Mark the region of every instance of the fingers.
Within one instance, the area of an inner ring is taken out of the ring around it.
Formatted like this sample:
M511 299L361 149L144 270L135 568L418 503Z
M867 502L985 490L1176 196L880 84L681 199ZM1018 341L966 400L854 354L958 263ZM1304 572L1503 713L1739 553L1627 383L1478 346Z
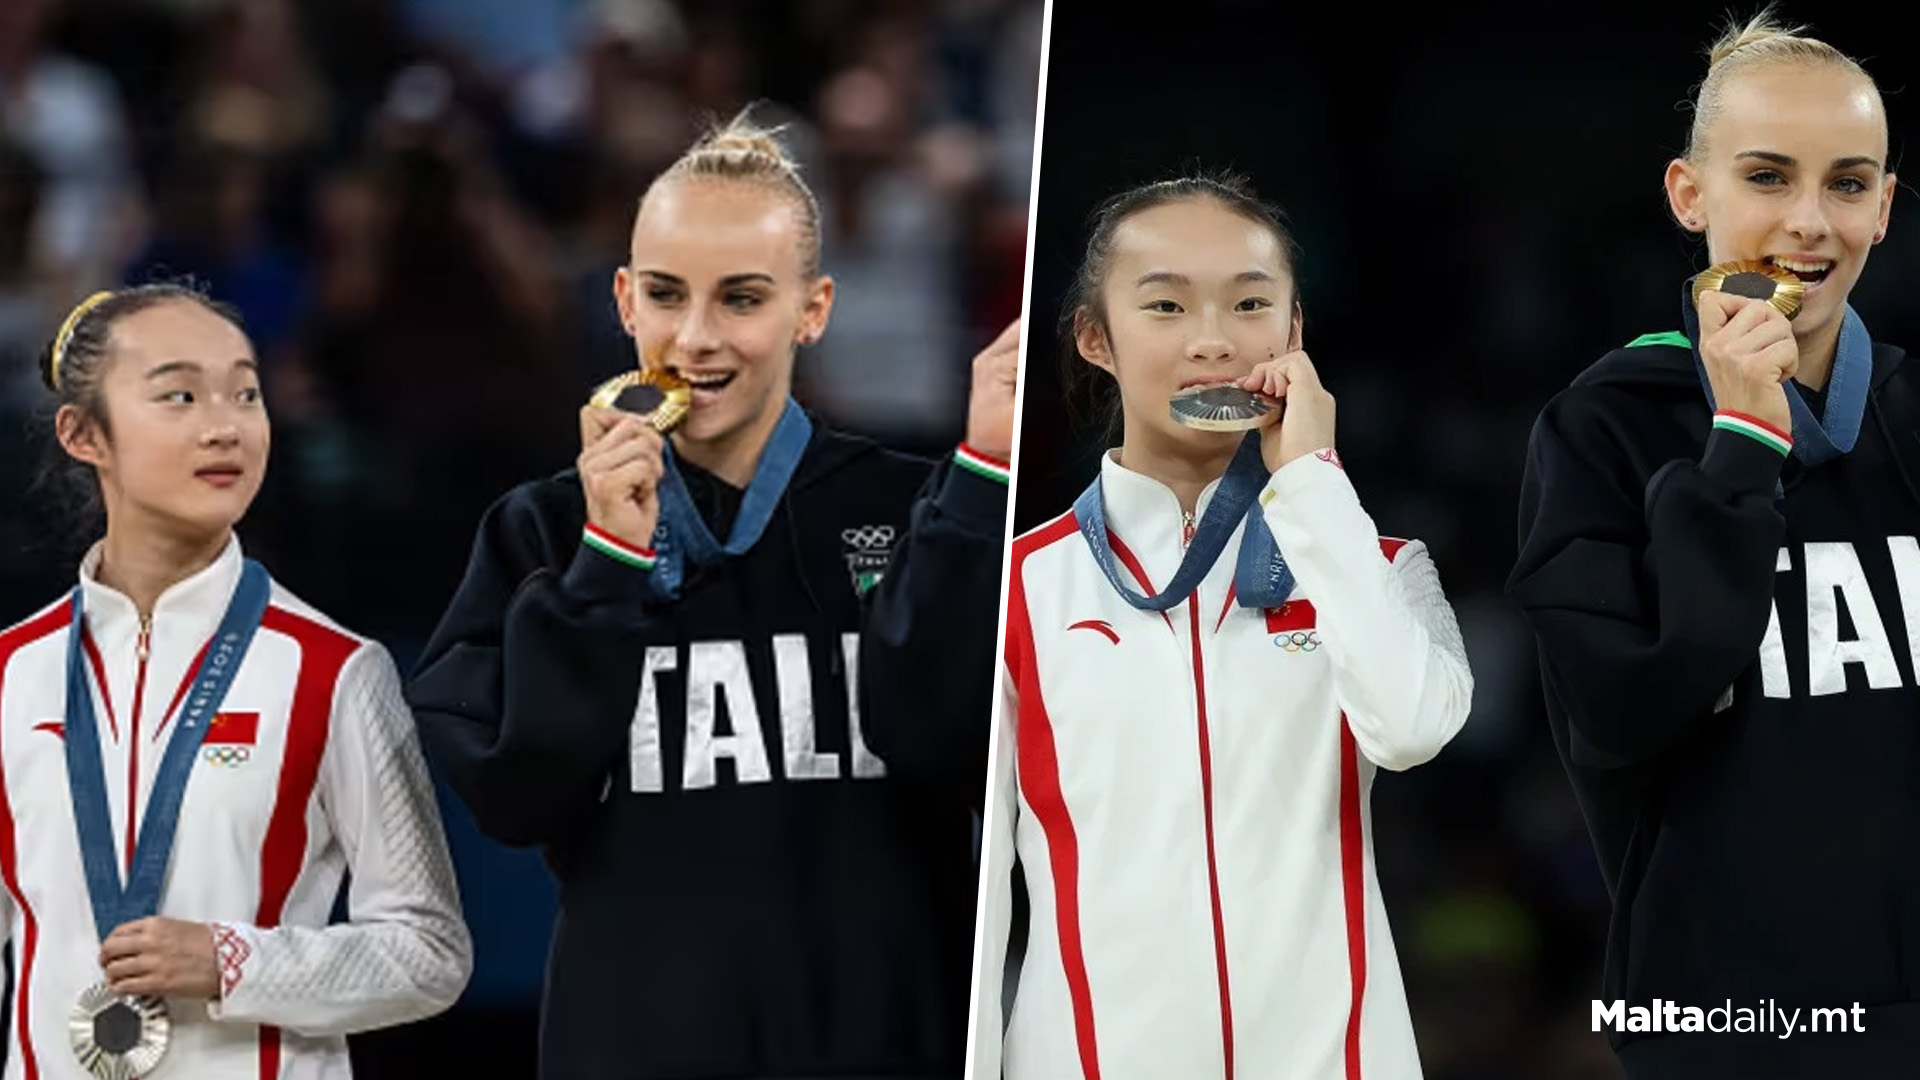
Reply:
M1789 336L1786 340L1773 342L1769 344L1756 355L1760 363L1773 369L1777 374L1778 381L1785 382L1796 374L1800 357L1797 343Z
M588 405L581 408L579 416L582 449L592 446L602 438L606 433L632 414L616 409L603 409Z
M983 376L990 383L1004 387L1013 385L1017 382L1019 361L1020 320L1016 319L989 345L975 358L974 369L976 376Z
M1728 320L1721 333L1729 338L1738 338L1762 329L1770 323L1769 315L1779 317L1781 323L1785 323L1784 317L1780 317L1778 311L1766 303L1745 298L1741 298L1746 304Z
M151 954L141 954L119 958L103 966L103 970L110 985L115 985L125 980L157 973L160 967L159 958Z
M1303 389L1317 390L1321 389L1317 374L1306 351L1295 351L1261 363L1239 384L1243 389L1277 398L1284 397L1296 384Z
M1786 316L1768 304L1761 303L1754 306L1761 311L1759 323L1747 333L1757 342L1764 342L1770 345L1783 342L1791 344L1795 342L1791 323Z
M1305 351L1295 351L1279 358L1276 362L1289 384L1296 384L1305 389L1318 390L1323 389L1314 366Z
M1711 358L1738 363L1740 357L1752 357L1768 350L1783 347L1790 351L1797 349L1791 323L1784 315L1767 303L1734 296L1742 305L1720 328L1708 330L1703 320L1701 342L1703 354L1715 354Z
M150 917L125 923L115 928L103 942L99 953L101 966L105 967L114 960L138 954L150 948L153 943L154 922Z
M578 461L583 472L596 468L607 455L623 452L629 446L641 446L654 453L659 453L663 438L643 418L635 414L616 411L616 418L584 445Z
M1286 378L1277 361L1269 361L1256 365L1252 371L1237 384L1243 390L1276 398L1284 395Z
M1016 317L983 351L983 355L995 355L1008 352L1018 353L1022 320Z
M607 493L617 495L625 495L637 492L650 492L657 484L663 472L663 464L659 459L642 457L598 474L597 486Z
M606 475L625 468L637 462L649 464L657 471L661 468L663 455L661 442L657 436L652 439L633 438L597 448L588 455L583 472L599 475Z
M1711 337L1722 337L1729 341L1760 333L1758 344L1792 336L1791 324L1786 317L1770 304L1760 300L1713 291L1702 293L1700 307L1702 340Z
M1700 317L1702 337L1716 332L1754 301L1750 299L1714 290L1710 290L1700 294L1697 309Z

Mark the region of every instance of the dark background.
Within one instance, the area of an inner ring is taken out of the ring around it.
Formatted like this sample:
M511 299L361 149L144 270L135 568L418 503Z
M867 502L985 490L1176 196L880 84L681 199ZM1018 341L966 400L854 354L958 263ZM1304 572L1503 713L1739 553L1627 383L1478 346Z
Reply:
M266 487L240 530L244 545L291 589L349 627L383 641L407 671L460 577L481 512L512 485L569 466L578 449L576 411L596 381L635 363L608 292L641 191L698 134L700 121L763 100L757 120L781 123L823 205L824 266L840 283L829 333L799 359L797 395L831 423L927 453L947 453L962 434L971 357L1021 311L1042 19L1039 0L0 0L0 626L28 616L70 589L82 537L30 490L48 421L34 361L73 304L95 288L189 274L241 309L262 361L275 444ZM361 1077L532 1077L537 999L551 922L551 886L536 857L485 842L458 803L441 799L477 954L474 978L462 1001L443 1017L352 1040Z
M1194 0L1124 18L1101 4L1056 3L1049 54L1016 513L1021 532L1060 514L1092 478L1101 442L1062 409L1052 325L1086 240L1085 217L1104 195L1199 166L1238 168L1290 212L1300 244L1306 348L1338 405L1337 444L1364 502L1384 533L1427 540L1460 618L1477 683L1468 726L1434 762L1404 774L1381 773L1374 792L1377 857L1428 1080L1591 1080L1619 1075L1591 1022L1608 907L1589 842L1545 725L1532 640L1500 590L1516 553L1516 499L1529 427L1546 399L1604 353L1642 333L1680 328L1680 281L1705 265L1703 251L1666 214L1662 171L1685 144L1690 100L1726 7L1699 3L1504 7L1501 12L1440 5L1298 6ZM1800 3L1784 13L1862 61L1887 97L1894 164L1914 141L1920 106L1907 79L1920 52L1863 9ZM1920 342L1920 310L1907 299L1920 251L1913 191L1899 192L1891 225L1852 301L1879 340Z

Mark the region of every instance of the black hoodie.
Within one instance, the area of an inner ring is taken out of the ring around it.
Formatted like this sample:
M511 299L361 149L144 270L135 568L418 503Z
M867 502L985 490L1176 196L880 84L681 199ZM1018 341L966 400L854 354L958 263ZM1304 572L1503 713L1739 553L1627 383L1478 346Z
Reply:
M1005 485L956 465L909 457L818 427L762 538L747 552L690 578L675 603L655 602L641 571L580 542L586 511L573 471L514 489L485 515L465 577L408 688L429 754L489 836L511 845L540 845L560 890L542 1013L541 1074L545 1080L810 1077L877 1078L959 1077L964 1055L976 888L972 811L982 796L1006 507ZM981 732L977 758L895 770L861 736L872 717L909 717ZM740 493L684 465L681 471L704 518L723 537Z
M1920 639L1920 375L1899 349L1875 344L1866 412L1853 450L1813 468L1735 431L1715 430L1688 336L1665 333L1610 353L1547 404L1532 434L1520 506L1520 558L1507 586L1538 638L1551 729L1594 841L1614 907L1598 1008L1623 1007L1604 1027L1632 1078L1911 1078L1920 1075L1920 692L1915 691ZM1661 1013L1655 1030L1621 1031L1636 1006ZM1690 1006L1714 1032L1672 1032ZM1741 1033L1743 1008L1757 1031Z

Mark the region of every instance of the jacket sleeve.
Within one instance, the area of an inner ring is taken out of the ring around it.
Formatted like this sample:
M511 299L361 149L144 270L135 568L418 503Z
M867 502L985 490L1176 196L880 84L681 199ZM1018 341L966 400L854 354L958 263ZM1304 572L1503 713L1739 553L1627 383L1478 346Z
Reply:
M1007 501L1006 467L963 448L936 468L912 508L908 531L880 583L870 593L861 643L860 676L863 700L863 735L895 775L955 781L978 800L986 774L1005 545Z
M1521 490L1519 558L1506 586L1537 638L1547 693L1567 714L1569 758L1585 767L1618 768L1651 759L1685 737L1753 660L1768 627L1777 557L1786 524L1772 499L1785 458L1747 435L1714 429L1699 459L1668 461L1640 485L1608 417L1588 401L1563 395L1543 411L1532 434Z
M349 869L348 922L321 927L215 924L213 930L222 976L222 996L208 1008L213 1019L274 1025L308 1036L340 1035L419 1020L450 1007L466 985L472 966L471 940L461 912L455 879L432 787L393 663L382 646L363 645L342 672L318 789L323 810Z
M672 641L670 616L652 607L645 570L584 541L579 533L563 534L522 488L491 509L482 523L464 579L422 656L408 691L428 756L447 779L485 835L510 846L540 845L562 838L583 813L597 805L625 743L638 703L648 641Z
M1401 546L1390 563L1383 555L1379 536L1342 467L1317 455L1304 455L1275 472L1262 496L1264 517L1299 582L1313 599L1324 643L1333 667L1335 693L1361 752L1379 767L1400 771L1432 759L1463 726L1471 705L1473 681L1455 618L1424 544L1414 540Z
M1003 1002L1012 910L1012 871L1016 858L1015 839L1018 816L1017 737L1018 698L1010 675L1002 665L1002 695L993 743L991 785L984 814L979 943L977 949L969 1076L984 1080L1000 1080L1004 1017Z

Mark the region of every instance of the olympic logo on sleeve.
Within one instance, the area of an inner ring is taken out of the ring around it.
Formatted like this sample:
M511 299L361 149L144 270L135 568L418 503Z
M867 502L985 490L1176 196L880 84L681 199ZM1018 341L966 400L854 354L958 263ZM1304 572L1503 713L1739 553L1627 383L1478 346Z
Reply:
M1315 630L1296 630L1296 631L1276 633L1273 637L1273 643L1287 653L1313 652L1320 647L1321 643Z

